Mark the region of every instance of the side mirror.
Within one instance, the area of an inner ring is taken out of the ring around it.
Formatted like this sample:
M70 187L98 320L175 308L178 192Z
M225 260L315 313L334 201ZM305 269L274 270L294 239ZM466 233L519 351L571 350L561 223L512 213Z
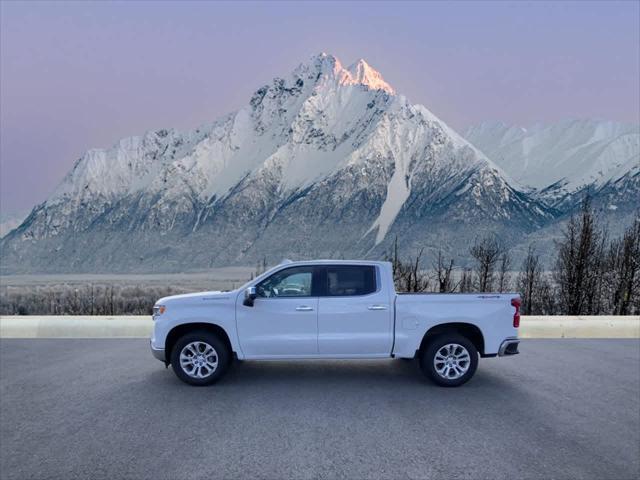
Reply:
M245 291L243 305L251 307L255 306L254 305L254 300L256 299L257 295L256 287L248 287Z

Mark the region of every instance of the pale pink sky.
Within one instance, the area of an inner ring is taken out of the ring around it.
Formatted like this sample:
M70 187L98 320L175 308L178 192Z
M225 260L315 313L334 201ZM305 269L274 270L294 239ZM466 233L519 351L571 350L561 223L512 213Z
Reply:
M572 118L594 117L636 123L640 122L640 2L619 2L359 2L281 3L159 2L0 2L0 212L27 210L46 198L79 156L90 147L107 147L123 137L163 127L190 129L244 105L256 88L286 73L313 54L323 51L330 52L347 64L363 56L399 92L426 106L457 130L487 119L523 125Z

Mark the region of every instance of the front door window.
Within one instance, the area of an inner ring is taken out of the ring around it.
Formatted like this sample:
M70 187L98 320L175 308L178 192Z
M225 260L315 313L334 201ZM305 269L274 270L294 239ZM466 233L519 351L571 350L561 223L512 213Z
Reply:
M258 284L256 288L258 297L266 298L283 297L307 297L311 296L313 271L312 267L294 267L277 272L272 275Z

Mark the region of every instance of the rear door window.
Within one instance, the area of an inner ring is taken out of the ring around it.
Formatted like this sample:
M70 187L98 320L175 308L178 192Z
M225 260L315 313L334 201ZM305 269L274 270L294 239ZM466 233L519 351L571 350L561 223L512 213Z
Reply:
M326 292L327 296L357 296L370 294L376 291L376 275L374 266L362 265L342 265L340 266L328 266L326 270Z

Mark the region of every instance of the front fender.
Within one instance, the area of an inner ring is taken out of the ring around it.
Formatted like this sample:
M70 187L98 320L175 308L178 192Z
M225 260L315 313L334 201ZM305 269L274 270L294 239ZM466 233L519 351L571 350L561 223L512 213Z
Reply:
M174 329L188 325L209 325L219 327L227 334L232 350L241 357L241 352L238 340L235 318L235 296L227 303L218 302L214 304L204 301L184 306L167 306L166 313L154 321L154 326L151 338L151 349L165 349L168 336Z

